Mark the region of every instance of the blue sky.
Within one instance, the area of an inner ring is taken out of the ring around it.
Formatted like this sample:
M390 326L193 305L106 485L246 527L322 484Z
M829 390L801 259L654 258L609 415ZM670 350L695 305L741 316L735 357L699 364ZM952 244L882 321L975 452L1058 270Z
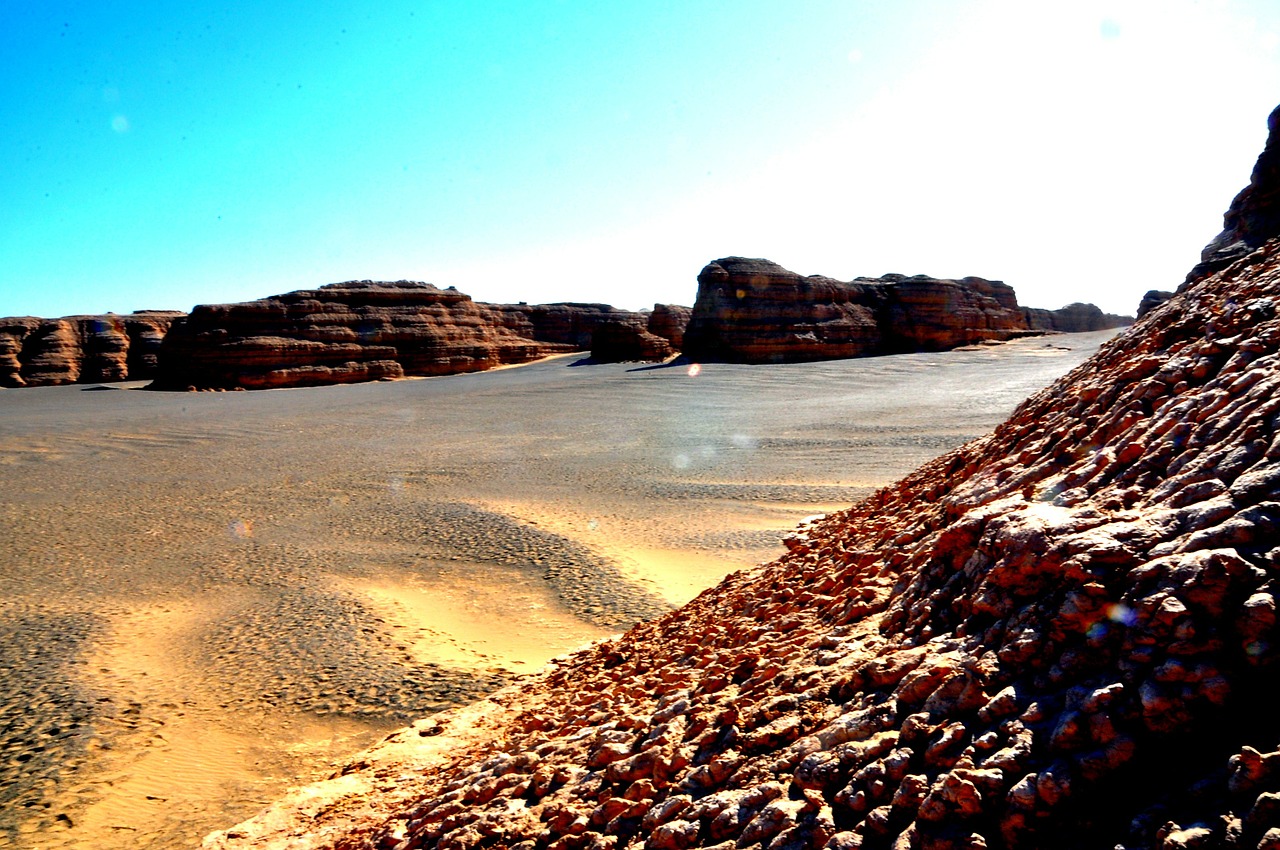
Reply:
M1176 287L1212 235L1265 140L1267 114L1280 100L1280 3L1097 0L1051 5L1020 0L611 3L561 2L386 2L364 5L284 0L268 4L9 1L0 8L0 315L64 315L244 300L345 279L422 279L489 301L600 300L633 309L659 302L693 303L700 266L731 254L767 257L799 272L840 278L891 273L997 277L1016 287L1022 303L1053 308L1078 299L1130 313L1145 290Z

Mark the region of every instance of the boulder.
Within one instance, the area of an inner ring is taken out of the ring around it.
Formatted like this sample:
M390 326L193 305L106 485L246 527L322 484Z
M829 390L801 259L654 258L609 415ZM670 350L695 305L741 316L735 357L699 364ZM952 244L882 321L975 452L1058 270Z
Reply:
M1165 290L1157 290L1153 289L1147 291L1142 298L1137 309L1137 318L1141 319L1148 313L1161 305L1173 297L1174 292Z

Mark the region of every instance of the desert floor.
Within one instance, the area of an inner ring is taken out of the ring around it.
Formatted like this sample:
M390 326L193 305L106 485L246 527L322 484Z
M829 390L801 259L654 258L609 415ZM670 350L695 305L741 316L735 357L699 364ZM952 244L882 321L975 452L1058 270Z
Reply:
M809 515L836 510L1004 420L1020 400L1078 364L1112 333L1041 337L944 353L774 366L706 365L696 376L685 366L597 365L567 356L513 369L445 378L253 393L169 394L138 391L139 384L41 388L0 392L0 846L59 848L185 847L251 814L287 787L326 775L340 761L418 716L474 699L559 654L688 600L726 573L777 556L785 532Z

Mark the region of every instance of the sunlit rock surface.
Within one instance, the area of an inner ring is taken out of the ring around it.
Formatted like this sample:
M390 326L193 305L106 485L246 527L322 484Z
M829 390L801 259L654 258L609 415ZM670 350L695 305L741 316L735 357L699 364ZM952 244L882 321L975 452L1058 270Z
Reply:
M801 276L767 260L730 257L709 263L698 276L698 296L684 337L683 352L692 359L756 363L829 359L904 352L944 350L987 340L1002 340L1045 331L1079 332L1117 327L1130 321L1127 317L1108 316L1092 305L1074 304L1056 311L1020 308L1014 290L1004 282L972 277L956 280L894 274L845 282L821 276Z
M39 386L91 382L113 382L153 378L161 341L171 324L184 314L170 311L142 311L124 315L73 316L56 319L25 317L0 318L0 387Z
M472 372L534 360L551 354L590 350L595 329L607 323L644 321L642 315L600 304L507 305L479 303L453 288L441 289L423 282L350 281L244 303L197 306L188 318L176 325L164 342L155 389L266 389Z
M730 577L683 608L577 653L462 713L438 715L397 734L329 782L302 789L255 820L208 840L208 847L836 848L1272 848L1280 845L1280 724L1272 707L1277 673L1277 577L1280 573L1280 239L1273 238L1191 283L1060 381L1024 402L1006 423L849 509L798 529L781 560ZM1262 170L1250 197L1275 197L1274 172Z

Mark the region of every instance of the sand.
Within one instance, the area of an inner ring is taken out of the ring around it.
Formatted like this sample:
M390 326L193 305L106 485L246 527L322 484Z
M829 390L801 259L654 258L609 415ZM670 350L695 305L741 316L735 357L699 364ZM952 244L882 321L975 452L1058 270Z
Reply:
M680 366L596 365L571 356L489 373L435 379L252 393L166 394L137 391L138 384L36 388L0 394L0 846L55 848L194 847L205 833L248 816L286 788L327 774L336 763L416 717L477 698L551 658L688 600L727 573L776 556L784 533L809 515L838 509L1002 421L1020 400L1085 359L1111 332L1029 339L944 353L777 366L706 365L695 378Z

